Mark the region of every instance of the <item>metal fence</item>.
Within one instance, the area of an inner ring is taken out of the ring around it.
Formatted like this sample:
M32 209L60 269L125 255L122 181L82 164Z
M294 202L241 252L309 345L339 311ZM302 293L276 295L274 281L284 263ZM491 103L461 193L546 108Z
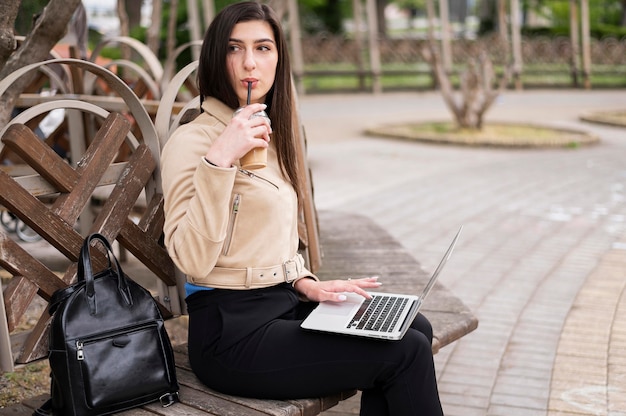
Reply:
M302 44L305 68L302 80L307 92L346 90L367 90L371 87L373 74L369 65L367 42L360 47L355 39L347 37L323 35L304 37ZM531 37L522 39L522 71L519 77L524 88L561 87L573 88L581 87L582 72L579 58L575 57L570 37ZM435 89L435 83L429 66L419 52L426 44L426 39L406 38L388 38L379 40L383 89ZM626 88L626 39L606 38L591 40L591 58L592 64L590 77L592 88ZM486 51L497 71L501 73L510 60L510 45L495 36L475 39L456 39L451 42L453 66L450 75L454 82L471 58L476 58L481 51Z

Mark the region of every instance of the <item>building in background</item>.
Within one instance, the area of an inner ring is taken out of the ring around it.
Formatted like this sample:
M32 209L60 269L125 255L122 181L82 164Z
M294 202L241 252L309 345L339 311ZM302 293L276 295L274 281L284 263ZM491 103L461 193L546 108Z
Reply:
M119 28L120 24L117 12L117 0L82 0L87 13L87 17L89 28L98 32L107 37L116 36L119 34ZM142 11L142 26L148 26L150 22L151 0L143 0ZM138 1L136 0L126 0L129 1Z

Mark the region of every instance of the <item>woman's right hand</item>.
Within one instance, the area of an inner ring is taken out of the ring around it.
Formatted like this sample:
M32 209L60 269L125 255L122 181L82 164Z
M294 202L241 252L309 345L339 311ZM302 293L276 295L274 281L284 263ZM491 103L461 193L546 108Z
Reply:
M250 117L255 113L266 109L266 105L258 103L245 106L242 110L235 114L220 136L218 136L204 157L214 165L222 167L230 167L251 149L259 147L264 148L269 147L270 135L272 131L270 123L263 117Z

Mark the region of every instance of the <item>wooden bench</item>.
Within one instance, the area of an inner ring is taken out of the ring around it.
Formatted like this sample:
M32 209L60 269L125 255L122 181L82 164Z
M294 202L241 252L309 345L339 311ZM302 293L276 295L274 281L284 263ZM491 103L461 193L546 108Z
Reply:
M320 239L324 254L322 267L317 274L323 279L380 274L385 283L382 290L391 291L417 292L428 277L419 264L403 247L384 230L364 216L330 211L319 211ZM183 343L176 347L177 372L181 386L181 402L165 410L157 403L122 413L129 415L146 415L145 410L161 415L314 415L331 408L341 401L353 396L356 392L352 391L321 398L281 401L248 399L221 394L208 388L198 381L189 368L186 347ZM431 321L434 330L433 353L477 328L478 321L466 306L443 286L438 283L423 308L423 312ZM41 396L24 401L19 405L0 410L0 415L28 415L48 397Z
M11 211L40 235L67 260L67 266L60 270L53 270L0 229L0 266L14 276L5 287L0 305L0 365L6 365L7 358L19 365L47 358L47 338L50 318L44 309L32 330L12 334L36 296L48 301L54 291L69 284L75 276L77 259L85 232L99 232L126 249L142 266L126 272L130 277L154 287L156 296L167 319L184 313L184 297L180 277L161 243L163 220L163 198L160 192L158 163L159 145L155 127L145 109L140 104L129 102L134 118L142 129L143 143L134 143L129 160L115 163L120 146L129 140L131 126L126 118L118 114L97 112L104 120L76 166L69 166L27 127L19 123L10 126L1 137L2 143L18 154L28 165L30 173L14 176L0 169L0 204ZM300 227L301 243L311 268L323 279L382 275L387 291L419 291L417 280L425 284L426 277L415 260L385 231L363 216L333 212L316 212L312 205L311 188L307 188L308 199L305 205L304 222ZM181 391L181 402L166 409L154 404L124 413L134 415L316 415L357 393L351 390L327 397L280 401L247 399L220 394L204 387L190 371L184 345L178 345L176 357ZM439 285L423 310L434 326L433 352L475 329L478 322L461 301ZM92 215L93 219L79 232L76 225L82 215L91 209L91 199L101 186L112 187L103 205ZM0 414L30 415L45 397L36 397L16 406L0 410ZM124 100L137 100L121 85L110 79ZM140 197L145 207L139 217L133 212ZM88 69L95 69L86 64L80 63ZM416 280L415 273L423 274ZM319 257L323 250L323 262Z

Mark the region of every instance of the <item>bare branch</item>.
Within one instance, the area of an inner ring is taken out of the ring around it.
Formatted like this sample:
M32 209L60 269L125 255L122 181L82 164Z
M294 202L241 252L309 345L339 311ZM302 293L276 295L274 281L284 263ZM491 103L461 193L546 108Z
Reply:
M444 101L447 106L453 113L458 121L461 117L461 110L455 101L453 88L444 70L435 47L431 39L420 51L422 56L426 62L428 62L435 75L435 77L441 90Z
M46 59L53 46L65 35L68 23L81 0L51 0L48 4L21 46L11 55L0 72L0 80L21 67ZM30 82L32 78L27 76L19 79L0 99L0 125L4 125L8 121L15 102L20 93Z

